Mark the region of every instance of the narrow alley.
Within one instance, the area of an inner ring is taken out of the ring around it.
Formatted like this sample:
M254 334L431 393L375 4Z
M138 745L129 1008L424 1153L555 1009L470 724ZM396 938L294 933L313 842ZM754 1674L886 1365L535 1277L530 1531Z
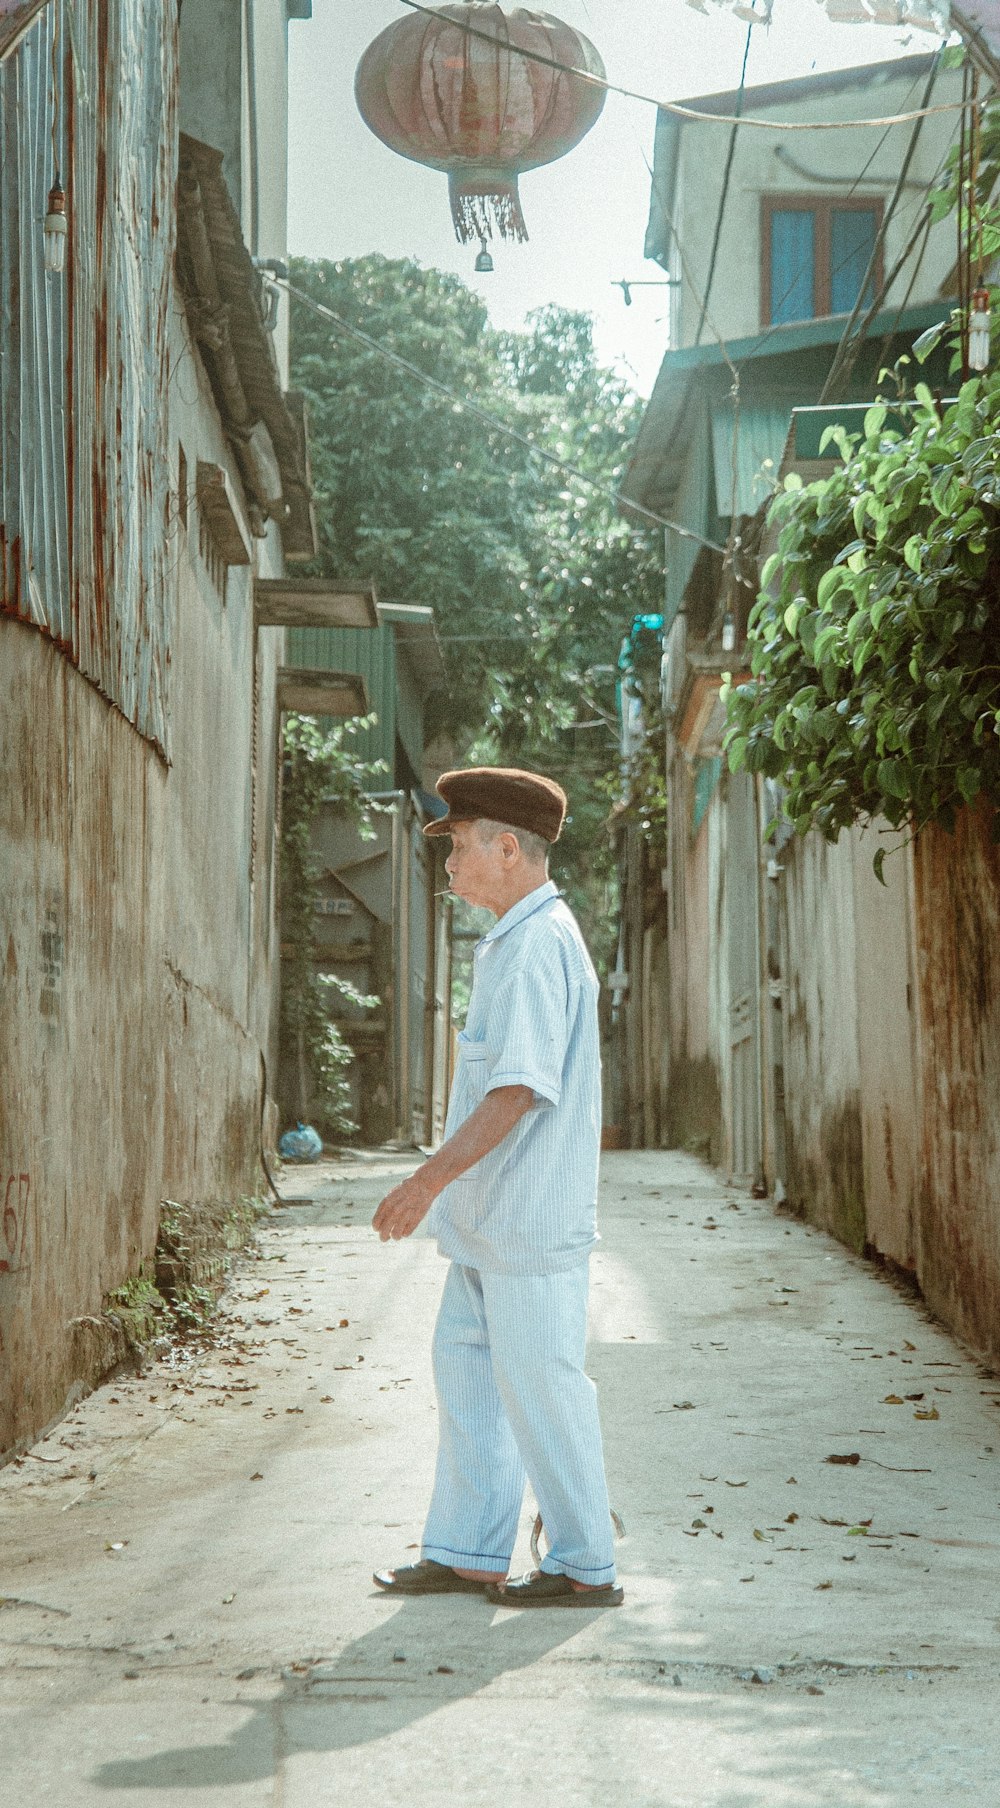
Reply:
M599 1385L612 1495L628 1532L618 1551L627 1600L621 1611L517 1614L468 1597L393 1602L371 1587L372 1569L405 1560L418 1544L435 1448L428 1340L445 1267L427 1242L382 1247L368 1227L375 1202L413 1158L357 1154L285 1176L287 1203L266 1218L257 1252L237 1265L213 1351L107 1382L0 1476L3 1743L7 1773L23 1803L302 1808L338 1803L622 1804L624 1808L894 1808L999 1799L1000 1759L995 1733L1000 1475L1000 1385L902 1290L825 1235L731 1188L691 1155L623 1152L604 1157L603 1245L595 1258L590 1369ZM515 1568L529 1568L529 1502Z

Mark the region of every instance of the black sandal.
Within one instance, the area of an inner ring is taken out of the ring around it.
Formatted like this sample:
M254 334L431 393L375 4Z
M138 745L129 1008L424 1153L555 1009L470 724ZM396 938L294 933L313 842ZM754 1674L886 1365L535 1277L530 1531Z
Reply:
M614 1583L593 1587L575 1588L567 1575L537 1570L529 1573L519 1580L500 1585L490 1584L485 1589L487 1599L494 1604L511 1607L559 1607L584 1609L617 1606L623 1604L624 1588Z
M452 1567L428 1559L401 1568L374 1573L373 1580L378 1587L390 1593L419 1595L424 1594L462 1593L481 1594L486 1586L483 1582L460 1576Z

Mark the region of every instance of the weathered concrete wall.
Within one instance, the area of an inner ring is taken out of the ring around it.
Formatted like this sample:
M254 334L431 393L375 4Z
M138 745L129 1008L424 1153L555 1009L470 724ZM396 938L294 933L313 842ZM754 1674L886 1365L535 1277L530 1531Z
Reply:
M844 835L834 849L813 837L785 848L782 902L785 943L785 1122L790 1203L853 1246L880 1255L913 1274L931 1307L973 1345L1000 1358L1000 856L983 814L963 811L954 837L932 829L886 861L887 887L879 886L871 869L872 835Z
M910 849L898 849L885 862L885 886L876 879L871 865L876 843L871 833L851 835L849 842L854 866L855 932L855 990L858 1027L866 1241L871 1251L887 1257L900 1268L915 1271L918 1258L917 1196L919 1169L919 1139L915 1132L918 1109L917 1046L919 1019L913 947L913 875Z
M158 497L157 566L166 607L156 654L164 674L162 731L114 706L116 665L111 652L89 679L69 660L75 646L10 615L0 616L0 951L5 981L0 1026L0 1451L33 1436L95 1372L101 1348L87 1330L107 1294L152 1261L162 1200L209 1206L262 1190L260 1146L266 1063L272 1075L277 972L275 827L278 780L276 673L283 651L283 631L253 629L253 579L283 570L278 528L255 539L243 511L237 468L175 290L167 328L149 343L141 417L153 410L167 459L158 458L141 498L109 486L101 519L130 551L122 576L144 599L151 577L128 535L141 502ZM199 459L226 468L250 563L227 567L199 515L195 478ZM123 602L107 572L80 596L81 633L105 628ZM116 420L116 391L108 390L110 415L91 424L114 445L136 429L136 409ZM281 62L262 72L267 81L284 84ZM9 414L21 434L33 432L22 414ZM54 430L52 457L69 456ZM18 433L9 429L12 468Z
M860 1064L855 968L854 862L847 838L832 847L816 836L804 842L791 841L783 851L785 1012L784 1045L787 1194L792 1205L860 1251L866 1241Z
M979 812L963 811L954 837L933 829L919 836L915 857L916 924L918 933L923 1095L919 1221L921 1287L931 1307L976 1347L1000 1359L1000 848L990 843L988 823Z
M718 805L714 802L692 835L693 785L689 763L677 752L671 762L669 792L672 802L668 823L668 1004L666 1014L668 1053L663 1141L669 1146L693 1149L717 1164L723 1157L723 1133L719 1057L720 978L714 929L718 922L723 879L722 826Z
M223 584L201 548L196 509L189 498L187 529L174 520L172 547L177 609L173 645L172 766L32 627L6 619L0 623L0 662L5 704L0 720L0 829L4 878L0 926L5 982L0 1028L0 1178L4 1216L0 1246L0 1330L5 1382L0 1408L0 1449L29 1436L60 1410L76 1382L90 1380L91 1345L79 1321L99 1312L104 1296L152 1259L161 1199L213 1202L261 1191L259 1152L263 1073L273 1011L274 887L273 811L277 764L274 674L282 636L264 632L255 659L251 571L230 571ZM225 456L218 424L201 399L198 373L177 324L173 427L182 426L187 458Z
M885 864L886 885L880 885L872 871L873 835L853 831L831 847L816 836L789 842L783 850L779 900L783 921L785 1127L789 1202L859 1250L866 1247L908 1270L917 1267L915 1205L917 1182L916 1002L912 956L912 878L909 852L899 850Z

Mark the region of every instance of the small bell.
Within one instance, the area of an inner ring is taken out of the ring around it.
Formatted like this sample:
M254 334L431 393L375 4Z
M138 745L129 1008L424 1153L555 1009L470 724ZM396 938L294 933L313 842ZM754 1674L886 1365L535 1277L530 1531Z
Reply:
M486 274L494 272L494 264L486 243L485 239L480 238L480 251L475 260L474 269L476 274Z
M990 358L990 325L991 319L989 290L979 287L973 292L969 323L969 366L975 372L987 370Z
M44 266L47 271L60 274L64 269L68 227L66 211L66 198L57 174L56 182L49 191L44 226Z

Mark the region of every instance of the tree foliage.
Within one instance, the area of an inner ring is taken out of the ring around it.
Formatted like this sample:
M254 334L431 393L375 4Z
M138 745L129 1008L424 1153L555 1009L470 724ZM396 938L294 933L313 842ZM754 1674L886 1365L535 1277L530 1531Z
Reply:
M347 322L497 419L493 427L293 301L292 340L293 381L307 395L321 548L316 574L373 579L383 599L432 604L446 655L449 691L430 702L429 728L447 727L457 738L459 756L547 768L567 785L572 816L565 843L574 901L595 928L605 915L602 886L611 860L601 828L607 805L597 783L618 762L614 659L634 615L658 608L662 582L658 535L637 532L620 516L613 498L643 406L621 378L597 364L588 315L543 308L520 334L493 330L481 299L451 275L375 255L342 263L297 261L292 281ZM602 487L597 491L544 465L536 447L582 470Z
M792 475L770 508L770 525L778 529L777 550L763 567L761 593L751 615L752 682L737 686L729 698L729 764L772 775L785 786L785 813L800 834L816 825L829 840L854 821L877 818L914 830L934 821L951 829L958 807L981 797L1000 808L1000 375L965 382L955 403L941 407L926 386L918 385L904 433L881 404L868 410L860 440L830 429L842 460L832 476L807 484ZM875 856L879 877L884 849Z

